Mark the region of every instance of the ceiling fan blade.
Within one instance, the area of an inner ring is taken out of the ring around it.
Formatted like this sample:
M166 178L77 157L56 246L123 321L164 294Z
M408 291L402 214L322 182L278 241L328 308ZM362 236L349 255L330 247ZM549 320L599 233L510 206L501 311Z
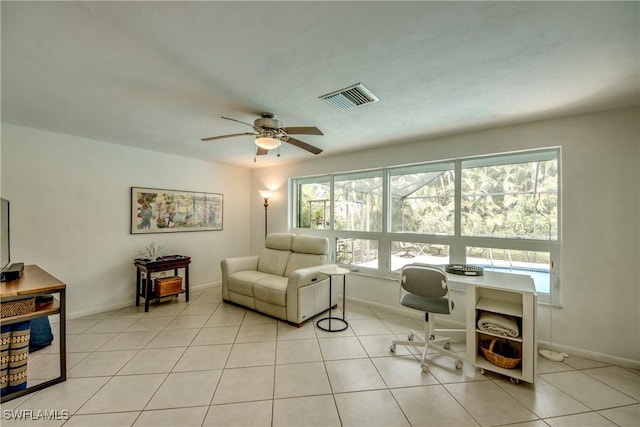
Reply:
M287 141L285 141L295 146L310 152L314 154L320 154L323 150L304 142L299 140L292 137L289 137Z
M268 149L263 148L258 146L257 148L256 155L257 156L266 155L268 153Z
M253 124L252 124L242 121L235 119L222 116L221 118L224 119L233 121L241 123L249 126L253 128L254 127Z
M204 138L203 137L202 141L210 141L227 138L232 137L247 135L251 135L255 136L255 134L253 133L239 133L235 134L232 134L219 136Z
M316 127L287 127L283 129L288 133L286 134L296 134L317 135L323 135L322 131Z

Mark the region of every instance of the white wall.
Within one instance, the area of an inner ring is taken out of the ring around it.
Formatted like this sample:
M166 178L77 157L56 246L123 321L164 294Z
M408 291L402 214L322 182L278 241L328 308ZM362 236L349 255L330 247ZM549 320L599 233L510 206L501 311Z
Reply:
M135 271L133 260L141 249L153 242L163 245L169 253L191 255L190 282L192 287L220 281L220 259L231 255L246 254L249 249L249 203L250 172L246 169L153 152L77 137L2 124L2 196L11 202L11 241L12 261L38 265L67 284L68 315L72 317L133 304L135 296ZM211 231L137 235L130 235L130 190L131 186L224 193L224 231Z
M562 166L563 240L561 282L562 308L553 309L553 346L584 356L640 364L640 270L640 191L639 108L631 108L512 126L359 152L336 157L322 157L305 162L255 170L251 177L251 239L252 252L257 253L263 245L264 210L257 191L266 188L275 190L269 209L269 231L287 231L287 179L291 177L370 168L553 146L562 146ZM346 295L397 307L397 282L353 275ZM548 308L540 305L538 313L538 339L544 341L549 337Z

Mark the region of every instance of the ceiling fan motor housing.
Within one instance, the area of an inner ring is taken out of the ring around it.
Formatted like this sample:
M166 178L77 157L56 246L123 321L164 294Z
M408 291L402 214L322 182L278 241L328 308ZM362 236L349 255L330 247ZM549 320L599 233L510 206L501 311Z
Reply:
M272 113L262 113L261 118L254 120L254 127L260 128L264 128L277 130L283 127L283 123L277 119L276 115Z

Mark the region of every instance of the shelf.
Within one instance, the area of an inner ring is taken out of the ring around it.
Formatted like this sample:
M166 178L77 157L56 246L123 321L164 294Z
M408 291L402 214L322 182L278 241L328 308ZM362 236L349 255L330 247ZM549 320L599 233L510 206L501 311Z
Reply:
M183 289L182 291L166 294L167 295L158 296L154 293L152 292L150 295L150 301L157 299L173 296L179 295L187 292ZM141 292L140 297L144 299L146 298L144 293L142 293Z
M58 300L54 299L51 303L40 305L40 307L33 312L15 316L7 317L0 319L0 323L5 324L11 324L23 321L27 321L39 317L52 315L60 313L60 304Z
M476 304L476 309L479 310L492 312L500 314L504 314L522 318L523 316L523 311L522 304L514 302L507 301L484 297L480 297Z
M484 335L498 338L502 338L506 340L523 343L523 341L521 337L515 337L505 336L497 334L495 334L485 331L478 329L476 329L476 333Z
M523 375L521 367L522 362L518 367L511 369L506 369L493 364L489 362L481 355L477 355L476 360L474 364L476 368L481 368L485 370L504 375L512 378L523 379Z

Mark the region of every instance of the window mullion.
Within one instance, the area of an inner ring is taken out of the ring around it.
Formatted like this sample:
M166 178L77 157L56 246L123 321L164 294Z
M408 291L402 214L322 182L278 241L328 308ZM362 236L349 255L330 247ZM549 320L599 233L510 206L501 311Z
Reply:
M462 194L462 164L461 160L455 160L454 181L454 235L450 247L450 262L455 263L461 263L465 261L466 255L466 248L461 237L461 216Z

